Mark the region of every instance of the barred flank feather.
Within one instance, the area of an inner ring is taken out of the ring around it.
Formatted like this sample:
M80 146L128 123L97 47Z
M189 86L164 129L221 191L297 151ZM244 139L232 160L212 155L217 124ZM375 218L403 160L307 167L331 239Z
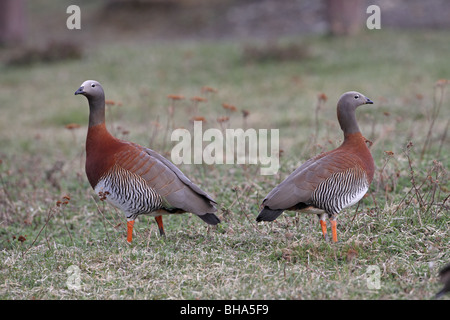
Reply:
M312 203L316 206L326 211L330 215L338 214L342 209L354 204L360 200L368 190L368 183L367 176L364 170L358 166L341 172L334 173L325 180L320 183L311 195Z
M140 214L147 214L163 208L163 198L151 188L142 177L134 173L124 169L117 165L114 165L106 175L101 178L95 189L97 193L102 192L107 193L106 197L107 201L121 209L127 213L127 218L135 219Z

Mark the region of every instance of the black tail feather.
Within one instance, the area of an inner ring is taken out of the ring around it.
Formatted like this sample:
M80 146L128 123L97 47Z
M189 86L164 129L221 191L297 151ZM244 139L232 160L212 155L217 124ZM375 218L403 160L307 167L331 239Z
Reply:
M267 207L267 206L263 208L263 209L259 214L256 219L257 222L264 221L272 221L276 219L284 210L282 209L278 209L274 210Z
M448 292L450 292L445 289L444 287L443 289L436 294L434 298L435 299L439 299L443 296Z
M212 225L216 225L221 222L220 220L215 214L211 213L205 213L207 214L199 215L197 216L202 219L202 220L208 224Z

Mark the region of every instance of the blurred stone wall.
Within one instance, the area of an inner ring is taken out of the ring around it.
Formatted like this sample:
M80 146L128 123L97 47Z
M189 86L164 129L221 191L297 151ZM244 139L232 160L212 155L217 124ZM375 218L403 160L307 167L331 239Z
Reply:
M105 21L114 20L117 25L123 24L132 29L137 26L146 26L154 22L148 29L153 36L161 38L185 37L216 38L242 37L271 38L287 35L311 34L322 34L330 31L327 14L326 0L110 0L110 12ZM381 28L419 28L450 29L450 0L363 0L362 12L361 29L364 29L366 20L369 16L365 11L368 6L373 4L379 6L381 10Z
M233 32L242 35L296 34L303 33L324 33L328 31L328 22L326 18L325 1L311 0L260 0L250 1L237 1L224 13ZM378 5L381 10L381 27L410 28L450 28L450 0L445 0L364 0L366 9L370 4Z

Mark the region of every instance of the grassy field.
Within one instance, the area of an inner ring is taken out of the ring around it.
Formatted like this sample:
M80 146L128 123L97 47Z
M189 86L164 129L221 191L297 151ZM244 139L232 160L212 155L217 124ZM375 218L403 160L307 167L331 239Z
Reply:
M263 42L140 42L131 40L127 43L103 42L85 45L82 59L17 66L0 65L0 299L430 299L441 287L437 275L439 268L450 261L449 179L450 151L449 135L450 101L446 79L450 78L448 33L431 31L406 32L383 30L348 38L307 37L281 40L268 49ZM97 198L84 175L84 142L87 126L88 109L86 99L72 94L86 78L102 82L108 99L115 102L107 108L108 127L115 135L149 147L168 156L175 143L167 138L169 119L176 127L192 128L193 116L205 117L204 128L255 128L280 129L281 169L273 176L260 176L258 165L179 165L183 171L218 201L221 224L213 229L191 214L164 218L167 237L160 239L154 218L142 216L135 225L135 237L131 246L126 243L126 221L122 213ZM375 105L358 108L357 115L362 133L373 142L371 149L376 165L375 177L368 194L359 204L342 212L338 218L338 244L323 242L317 217L286 212L274 223L255 224L259 205L267 192L310 156L337 146L343 140L334 109L341 93L356 89L373 100ZM368 285L373 269L379 274L380 286L375 288ZM299 59L289 59L281 53L295 50L303 53ZM168 98L170 94L184 95L185 99L175 102ZM195 104L190 98L204 96L208 101ZM223 102L236 106L236 112L223 108ZM174 107L173 119L167 113L172 103ZM216 118L228 116L230 120L219 123ZM204 92L205 85L218 92ZM319 103L319 94L327 98Z

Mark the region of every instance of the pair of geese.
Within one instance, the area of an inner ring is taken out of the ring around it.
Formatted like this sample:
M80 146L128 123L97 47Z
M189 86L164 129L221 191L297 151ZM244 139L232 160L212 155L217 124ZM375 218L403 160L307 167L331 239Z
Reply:
M215 214L217 203L212 198L189 179L171 162L156 152L134 143L115 138L107 130L105 124L105 94L100 82L87 79L75 93L83 95L87 98L89 105L89 124L86 142L86 175L93 189L110 203L123 211L127 219L127 241L131 244L134 222L138 215L147 214L155 217L161 235L164 235L162 215L190 212L195 214L208 224L215 225L221 221ZM271 191L263 200L257 221L274 221L284 210L294 210L318 215L325 240L328 240L326 218L330 220L332 232L332 240L337 243L336 216L341 210L358 202L367 192L374 175L374 161L357 124L355 113L357 106L374 103L361 93L353 91L342 94L337 105L337 115L340 126L344 134L344 141L338 148L318 155L304 163Z
M88 99L90 111L88 132L86 142L86 174L93 189L113 205L124 211L127 218L127 241L131 244L134 221L139 214L148 214L155 217L161 235L164 235L162 215L190 212L195 214L208 224L215 225L221 221L215 214L217 203L206 193L185 176L174 164L154 151L131 142L120 140L112 136L107 130L105 124L105 93L99 82L87 79L75 93L84 95ZM337 105L337 115L340 126L344 134L344 141L338 148L318 155L305 162L269 193L262 202L261 209L256 221L274 221L285 209L315 214L319 216L324 238L328 241L326 221L327 215L331 222L333 242L337 242L336 217L341 210L358 202L367 192L374 175L374 161L357 124L355 111L358 106L374 103L359 92L352 91L342 94ZM439 298L450 291L450 263L440 271L439 275L444 286L434 297Z

